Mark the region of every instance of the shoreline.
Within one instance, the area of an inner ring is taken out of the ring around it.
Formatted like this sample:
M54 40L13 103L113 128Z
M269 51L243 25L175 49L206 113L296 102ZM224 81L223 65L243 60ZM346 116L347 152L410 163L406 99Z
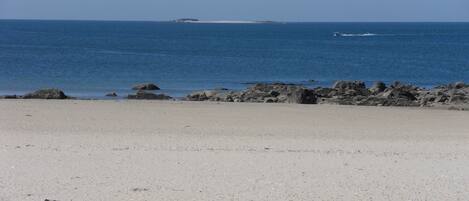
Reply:
M72 104L84 102L82 103L109 103L136 104L140 103L147 104L183 104L206 105L223 105L229 107L233 105L248 105L259 106L263 105L283 107L295 106L302 107L316 107L335 108L333 107L342 108L375 108L384 109L388 108L392 109L416 111L423 110L449 111L464 112L469 111L469 106L460 108L453 108L452 105L443 105L428 107L420 106L422 107L404 106L378 106L356 105L327 104L324 103L320 104L302 104L280 103L269 103L247 102L230 102L208 101L193 101L185 100L182 98L177 98L170 100L149 100L151 99L136 100L124 98L93 99L91 98L88 99L84 98L76 98L72 99L64 99L60 100L54 99L0 99L0 104L3 102L15 102L19 103L26 102L36 103L57 102L72 103Z
M391 106L414 107L435 107L446 108L454 110L469 110L469 86L463 82L457 82L439 86L429 89L403 83L397 81L389 85L383 82L375 82L372 86L368 87L363 81L349 81L344 80L337 81L330 87L323 87L309 88L302 85L283 83L259 83L251 85L244 90L232 90L225 88L220 88L209 90L196 91L186 95L184 98L176 98L160 92L161 88L153 83L143 83L135 85L131 88L133 93L128 94L125 98L114 92L110 92L105 94L102 99L164 100L205 101L226 102L280 103L307 104L353 105L368 106ZM51 88L49 89L41 89L21 96L13 95L0 96L0 99L80 99L80 97L73 97L58 89Z
M291 85L301 86L312 89L319 88L330 88L337 81L342 81L340 80L318 80L313 79L309 80L283 81L245 81L226 84L227 85L217 84L213 87L199 88L162 88L160 92L167 94L177 99L182 99L191 93L201 91L213 90L219 88L226 88L233 91L241 91L251 86L258 84L270 84L281 83ZM41 88L54 88L63 89L63 91L78 99L88 99L105 100L109 99L104 96L107 92L115 92L121 95L119 98L125 99L125 96L134 92L129 86L120 86L114 89L112 88L104 90L98 90L93 88L93 90L77 89L72 89L50 86ZM422 89L430 90L442 86L443 86L457 82L435 83L425 83L403 82L403 83L418 87ZM38 89L39 88L31 88L27 89L16 90L6 89L0 90L0 100L2 96L15 95L20 96ZM362 80L368 87L379 81ZM391 85L393 81L385 81L384 84ZM468 83L465 80L460 82Z

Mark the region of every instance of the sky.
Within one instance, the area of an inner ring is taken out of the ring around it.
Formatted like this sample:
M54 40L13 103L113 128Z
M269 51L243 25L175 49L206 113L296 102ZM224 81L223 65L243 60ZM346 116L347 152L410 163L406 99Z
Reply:
M203 20L264 20L310 22L323 22L338 21L342 22L355 21L369 22L374 21L393 21L406 22L411 21L415 22L424 21L462 21L469 22L469 0L0 0L0 19L54 19L77 20L142 20L163 21L181 18L197 18Z

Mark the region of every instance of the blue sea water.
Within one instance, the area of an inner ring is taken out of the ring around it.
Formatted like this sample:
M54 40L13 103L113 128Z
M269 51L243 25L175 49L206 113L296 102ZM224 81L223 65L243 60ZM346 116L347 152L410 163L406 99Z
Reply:
M273 82L278 81L302 84L310 86L329 85L336 80L363 80L369 83L378 80L389 82L398 80L422 86L430 86L457 81L469 81L469 23L286 23L264 24L186 24L166 22L57 21L0 20L0 94L20 94L40 88L52 87L61 88L68 94L80 97L102 97L107 92L115 91L122 95L129 94L132 84L146 82L156 82L164 92L177 97L195 90L222 87L234 89L241 89L251 82ZM334 32L346 33L347 37L333 37ZM372 32L372 35L359 35Z

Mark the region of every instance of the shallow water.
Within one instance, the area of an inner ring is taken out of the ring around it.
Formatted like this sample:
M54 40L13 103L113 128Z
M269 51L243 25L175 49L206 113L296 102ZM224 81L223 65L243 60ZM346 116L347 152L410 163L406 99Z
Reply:
M430 86L457 81L469 81L469 23L313 23L259 24L186 24L163 22L108 22L86 21L32 21L0 20L0 94L19 94L43 87L57 87L74 96L101 98L106 92L115 91L121 95L129 93L133 84L143 82L155 82L161 87L163 92L176 96L182 96L194 90L220 87L239 89L246 87L246 83L279 81L302 84L310 86L329 85L335 80L363 80L369 83L378 80L389 82L398 80L423 86ZM340 32L342 36L333 37L335 32Z

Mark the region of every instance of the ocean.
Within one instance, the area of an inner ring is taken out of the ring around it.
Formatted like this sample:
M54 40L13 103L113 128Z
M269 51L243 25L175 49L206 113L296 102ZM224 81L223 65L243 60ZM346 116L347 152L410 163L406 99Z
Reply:
M425 87L429 87L456 81L469 81L469 23L282 23L260 24L192 24L165 22L72 21L0 20L0 94L21 94L41 88L61 88L69 95L85 98L104 98L105 93L114 91L123 96L131 92L132 85L144 82L154 82L162 88L162 92L179 98L195 90L217 88L242 89L254 82L283 82L306 85L310 87L331 85L335 80L362 80L369 84L375 81L391 82L397 80Z

